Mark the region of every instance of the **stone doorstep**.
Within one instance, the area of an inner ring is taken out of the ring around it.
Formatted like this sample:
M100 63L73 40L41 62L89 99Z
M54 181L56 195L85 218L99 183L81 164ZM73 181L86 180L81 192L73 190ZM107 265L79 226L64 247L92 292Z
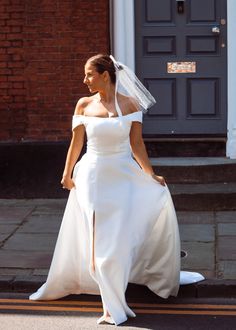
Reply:
M150 158L151 163L153 166L156 173L159 173L165 177L168 183L200 183L204 184L209 183L231 182L236 181L236 160L232 160L225 157L173 157L169 158Z
M194 284L186 285L181 286L177 298L236 298L236 280L225 280L209 279ZM46 280L46 276L13 276L5 275L7 276L0 275L0 288L1 292L17 292L15 293L24 292L31 293L36 291ZM129 284L127 291L127 295L129 298L142 299L145 297L145 301L155 299L156 295L153 294L147 287L140 285L133 284Z
M192 184L170 184L169 187L175 207L177 211L229 211L236 210L236 182L232 182L230 183Z

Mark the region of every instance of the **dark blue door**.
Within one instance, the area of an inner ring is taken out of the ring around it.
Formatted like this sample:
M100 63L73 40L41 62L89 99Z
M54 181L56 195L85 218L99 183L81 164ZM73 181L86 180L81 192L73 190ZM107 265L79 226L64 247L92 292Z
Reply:
M136 32L136 70L137 74L157 99L157 104L145 115L144 124L144 135L206 135L222 136L226 135L227 121L227 50L226 28L227 24L226 17L226 0L187 0L183 1L171 0L135 0Z

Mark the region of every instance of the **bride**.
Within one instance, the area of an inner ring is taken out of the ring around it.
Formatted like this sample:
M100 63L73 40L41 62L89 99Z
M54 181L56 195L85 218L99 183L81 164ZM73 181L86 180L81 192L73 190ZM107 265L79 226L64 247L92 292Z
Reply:
M142 137L142 116L144 111L154 104L155 100L129 68L118 62L111 56L99 54L88 59L85 65L85 82L92 96L80 98L76 106L72 126L72 137L61 182L63 187L70 191L47 280L38 290L29 297L33 300L47 300L56 299L71 294L101 294L104 312L98 323L105 322L118 325L126 321L128 317L135 317L134 313L128 306L125 299L125 292L129 282L146 285L158 295L164 298L177 295L180 283L189 283L198 281L204 278L198 273L180 272L180 243L178 227L175 211L168 188L163 177L154 173L148 157ZM77 161L83 146L85 134L87 138L87 151L78 163Z

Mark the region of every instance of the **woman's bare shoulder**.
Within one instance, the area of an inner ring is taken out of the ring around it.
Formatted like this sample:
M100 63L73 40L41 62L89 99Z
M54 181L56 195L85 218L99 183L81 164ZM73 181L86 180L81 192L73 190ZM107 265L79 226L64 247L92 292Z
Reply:
M74 114L77 115L84 115L84 111L87 106L92 102L92 97L83 97L79 99L76 105Z
M123 109L125 109L126 114L127 114L139 111L139 105L135 99L133 97L120 94L118 97L119 100L120 98L120 102L121 104Z

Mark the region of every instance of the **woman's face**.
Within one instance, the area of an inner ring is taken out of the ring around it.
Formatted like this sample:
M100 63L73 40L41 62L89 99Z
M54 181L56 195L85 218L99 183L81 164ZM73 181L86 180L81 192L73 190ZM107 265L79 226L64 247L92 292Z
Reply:
M97 72L95 66L94 66L89 63L88 62L85 66L85 71L84 84L86 84L89 89L90 92L93 93L98 92L104 89L104 82L105 84L104 78L104 74L101 74Z

